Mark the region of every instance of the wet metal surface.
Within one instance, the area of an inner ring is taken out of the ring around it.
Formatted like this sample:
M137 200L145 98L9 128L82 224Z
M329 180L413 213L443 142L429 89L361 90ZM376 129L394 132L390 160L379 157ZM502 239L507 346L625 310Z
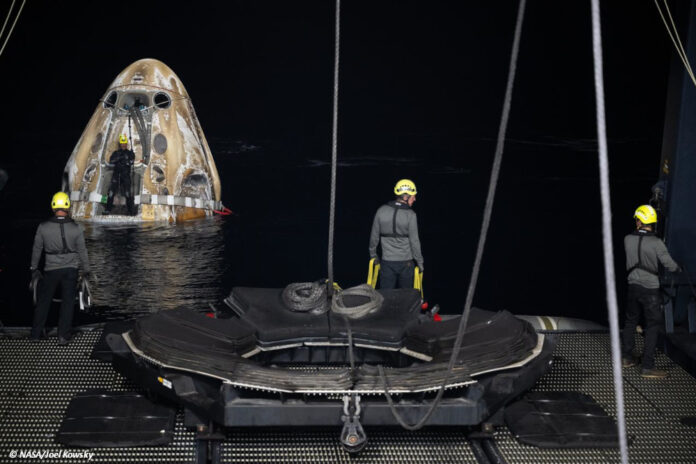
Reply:
M113 370L110 364L90 358L90 354L101 333L100 329L81 333L66 347L57 347L55 337L34 344L25 339L0 338L0 365L3 369L0 378L0 462L39 462L35 459L8 459L12 451L33 450L57 452L81 450L67 448L54 441L69 402L74 394L92 388L103 388L118 391L136 391L136 387ZM228 429L222 444L222 462L277 463L281 462L326 463L476 463L462 427L427 427L414 433L397 428L368 428L368 445L358 456L352 457L342 449L338 441L340 429L336 428L288 428ZM669 371L670 377L663 381L641 378L637 369L625 369L626 417L631 443L629 449L631 463L651 463L690 464L696 462L696 428L683 425L679 418L696 415L696 380L659 352L656 365ZM590 395L610 414L615 414L609 352L608 334L579 334L561 335L551 370L533 389L538 391L559 390L581 391ZM518 443L506 428L499 427L494 435L502 454L509 464L576 463L597 464L620 462L617 449L540 449ZM183 413L178 412L173 443L166 446L130 448L91 448L92 462L116 463L159 462L172 464L194 462L195 434L183 426ZM60 458L43 462L65 463L88 462L72 458Z

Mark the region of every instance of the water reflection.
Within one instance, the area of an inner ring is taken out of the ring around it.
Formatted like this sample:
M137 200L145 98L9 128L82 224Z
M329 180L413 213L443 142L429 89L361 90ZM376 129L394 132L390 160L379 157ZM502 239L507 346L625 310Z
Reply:
M203 309L219 301L222 294L220 277L224 270L224 239L223 222L218 218L196 221L173 225L167 224L84 224L86 240L91 266L98 283L92 285L93 302L105 316L136 315L180 307Z

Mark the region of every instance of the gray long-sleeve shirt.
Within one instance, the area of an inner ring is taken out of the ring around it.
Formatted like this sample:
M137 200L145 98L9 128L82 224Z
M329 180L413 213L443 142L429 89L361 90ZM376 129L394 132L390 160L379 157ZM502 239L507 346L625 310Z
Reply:
M46 250L46 257L44 269L46 271L64 268L81 268L86 272L90 271L87 251L82 227L69 218L54 217L40 224L37 229L34 241L31 262L31 269L37 269L42 251Z
M658 265L661 264L669 271L674 272L678 270L679 266L671 257L663 241L652 233L644 230L639 230L627 235L624 239L624 243L626 255L626 266L627 270L634 268L628 275L628 284L636 284L646 288L654 289L660 287L658 272L659 272ZM638 264L639 260L638 249L640 241L640 267L633 268Z
M377 257L377 246L381 243L381 259L388 261L400 261L415 260L418 266L422 269L424 264L418 232L417 219L416 213L407 205L396 201L392 201L378 208L374 218L369 243L369 257Z

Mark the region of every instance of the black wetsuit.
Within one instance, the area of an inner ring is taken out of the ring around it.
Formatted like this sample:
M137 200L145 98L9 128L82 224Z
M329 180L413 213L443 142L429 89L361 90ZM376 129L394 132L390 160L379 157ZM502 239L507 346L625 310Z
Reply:
M108 163L114 165L114 168L108 193L107 202L105 210L106 214L112 210L115 193L119 193L125 197L129 214L133 215L135 211L131 186L131 172L135 157L133 151L126 149L120 149L113 152Z

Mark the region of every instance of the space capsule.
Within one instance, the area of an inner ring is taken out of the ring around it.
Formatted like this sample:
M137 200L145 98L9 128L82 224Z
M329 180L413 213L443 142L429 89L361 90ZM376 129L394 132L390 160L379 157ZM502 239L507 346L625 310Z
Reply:
M181 221L209 216L222 209L220 182L214 160L189 96L181 81L167 65L155 59L142 59L133 63L119 74L104 94L66 164L62 180L63 191L69 192L72 203L71 212L73 218L96 221L104 219L147 221ZM128 141L128 147L135 155L129 166L128 192L135 206L130 211L126 208L127 196L122 187L114 189L112 181L115 169L111 156L119 147L119 141L124 135ZM112 211L105 211L110 188L114 197Z

